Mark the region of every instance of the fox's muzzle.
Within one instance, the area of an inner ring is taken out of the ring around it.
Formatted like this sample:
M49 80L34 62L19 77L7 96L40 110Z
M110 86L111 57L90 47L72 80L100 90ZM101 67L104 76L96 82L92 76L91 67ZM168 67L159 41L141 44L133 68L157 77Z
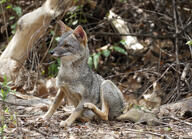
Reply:
M71 54L70 52L62 47L58 47L54 48L54 49L50 51L50 54L55 57L58 57L67 56Z

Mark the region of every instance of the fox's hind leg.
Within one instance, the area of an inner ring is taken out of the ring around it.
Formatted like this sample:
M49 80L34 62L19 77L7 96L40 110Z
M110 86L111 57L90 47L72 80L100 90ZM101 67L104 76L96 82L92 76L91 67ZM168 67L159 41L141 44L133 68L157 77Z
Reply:
M84 108L86 108L90 109L96 114L103 120L108 120L109 108L107 102L104 97L104 94L106 81L105 81L101 84L100 93L101 108L101 110L95 105L92 103L86 103L84 104Z
M64 97L64 93L65 92L61 91L61 89L59 89L53 103L52 102L51 106L47 112L42 118L44 119L48 119L51 118L51 117L55 111L60 105L62 101L62 100Z

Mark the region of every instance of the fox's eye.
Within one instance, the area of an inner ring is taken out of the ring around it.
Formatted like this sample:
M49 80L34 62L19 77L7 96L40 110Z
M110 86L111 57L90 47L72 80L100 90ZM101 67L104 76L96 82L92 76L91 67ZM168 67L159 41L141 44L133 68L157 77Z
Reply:
M63 46L67 48L71 46L67 44L65 44L65 45Z

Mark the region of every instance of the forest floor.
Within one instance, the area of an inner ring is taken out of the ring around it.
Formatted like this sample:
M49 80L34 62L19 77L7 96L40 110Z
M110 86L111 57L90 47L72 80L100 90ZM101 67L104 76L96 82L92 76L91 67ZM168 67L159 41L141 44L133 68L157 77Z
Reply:
M96 56L100 56L95 64L99 67L94 70L106 79L110 79L119 87L130 106L136 106L139 108L145 107L150 110L157 108L162 105L173 103L192 96L192 68L191 64L192 50L190 46L186 45L187 41L192 38L192 18L191 14L192 4L192 0L178 1L175 10L172 1L158 1L154 0L138 1L126 0L128 1L118 1L112 8L115 13L119 15L126 21L132 35L136 37L140 43L144 46L143 50L137 52L125 48L120 34L115 31L110 22L107 18L102 19L98 19L86 11L87 7L82 9L78 9L73 13L67 14L61 18L66 23L73 28L79 24L83 26L88 34L90 53ZM44 59L44 55L50 46L54 47L58 44L56 40L59 35L56 22L50 24L50 26L45 35L36 45L30 54L29 59L23 64L26 71L22 73L23 77L16 84L13 88L22 95L9 94L5 104L0 98L0 114L1 118L0 125L0 132L2 137L11 138L22 138L26 139L35 138L46 138L55 139L59 138L80 139L88 138L97 139L128 139L147 138L154 139L158 138L167 139L188 139L192 138L192 119L191 104L186 118L182 114L178 114L182 108L173 112L168 110L168 114L159 117L160 121L159 125L154 126L141 123L133 123L129 121L120 122L118 121L93 121L85 123L78 121L73 124L70 127L60 128L59 123L67 118L65 111L71 112L72 107L61 106L48 121L38 121L37 118L45 113L54 97L47 97L53 92L48 92L38 91L38 84L42 79L44 83L51 77L56 77L57 71L58 61L50 57L49 53ZM24 14L40 6L43 2L31 0L26 3L22 1L12 1L3 5L5 17L10 17L6 26L0 13L0 54L4 49L10 38L6 36L11 36L15 29L13 25L19 17L20 11L18 7L16 11L6 7L10 4L20 6ZM108 52L109 56L103 55L98 52L105 46L109 46ZM179 33L176 35L175 19L178 23ZM144 98L155 93L151 101ZM177 13L177 18L175 18L173 10ZM9 34L6 34L6 27ZM37 90L35 90L35 85L37 85ZM178 50L175 46L179 46ZM0 86L0 89L4 88Z
M150 138L155 139L163 138L161 139L178 139L176 138L184 139L188 139L192 138L192 127L191 120L180 120L176 118L170 117L164 117L161 124L157 126L153 126L137 123L133 123L128 121L124 122L112 121L93 121L84 123L77 121L69 127L61 128L59 125L59 123L67 118L64 114L64 107L60 108L54 114L50 120L46 121L38 121L36 120L39 116L43 114L42 110L37 107L15 106L13 108L15 113L17 113L16 124L13 124L13 121L9 120L9 116L7 115L5 120L6 120L8 127L4 132L4 136L7 138L21 138L28 139L33 138L37 139L44 138L48 138L55 139L59 138L80 139L91 139L89 138L96 139L128 139L126 138L135 139L139 138L146 139Z

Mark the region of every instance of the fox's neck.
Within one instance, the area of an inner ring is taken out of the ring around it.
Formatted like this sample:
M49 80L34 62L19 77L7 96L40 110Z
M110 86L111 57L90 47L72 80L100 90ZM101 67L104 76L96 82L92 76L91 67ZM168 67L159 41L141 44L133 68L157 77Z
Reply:
M81 58L74 61L67 62L63 62L63 64L61 61L61 65L60 67L58 76L62 76L64 78L62 79L69 80L73 80L79 78L83 77L81 76L86 76L90 71L89 67L87 63L87 59L89 58L86 57L81 57Z

